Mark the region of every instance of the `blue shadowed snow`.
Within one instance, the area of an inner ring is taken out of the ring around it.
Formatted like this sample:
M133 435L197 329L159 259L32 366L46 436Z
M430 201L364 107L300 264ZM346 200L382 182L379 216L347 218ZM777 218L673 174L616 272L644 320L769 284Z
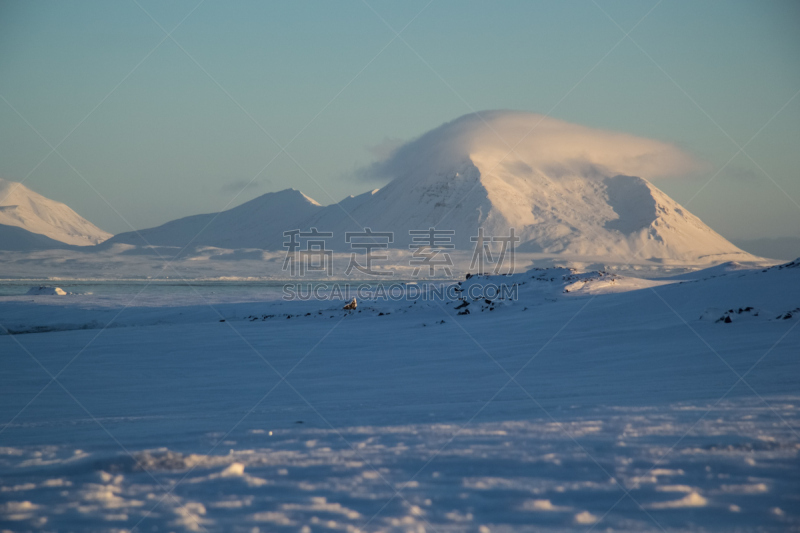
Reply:
M239 295L147 293L129 303L125 295L9 296L0 300L0 324L27 334L0 336L3 370L0 376L0 523L8 529L260 531L571 531L579 528L617 531L724 530L783 531L798 527L798 451L800 268L794 263L762 270L718 269L670 280L650 281L603 273L580 274L556 267L501 277L474 276L459 285L466 295L475 284L516 283L520 299L398 302L359 300L357 311L342 311L343 302L237 301Z

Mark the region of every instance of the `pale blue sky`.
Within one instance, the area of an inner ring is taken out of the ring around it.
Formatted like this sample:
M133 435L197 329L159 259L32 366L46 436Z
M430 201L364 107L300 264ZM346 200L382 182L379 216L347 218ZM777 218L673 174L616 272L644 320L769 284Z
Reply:
M177 217L222 209L280 150L262 127L281 145L292 144L232 204L293 186L326 205L374 186L358 180L353 171L373 160L376 145L408 139L475 109L515 109L543 113L572 122L674 142L708 164L697 175L655 183L729 239L800 236L800 94L800 53L800 2L674 1L487 2L419 1L268 2L170 1L114 2L1 2L0 18L0 178L22 181L41 194L64 202L107 231L118 232L156 225ZM763 128L760 134L709 185L696 194L738 150ZM53 146L65 139L57 149L111 207L59 156L38 136L31 126ZM157 23L169 31L189 14L168 40ZM625 40L623 35L650 11ZM393 34L408 24L400 39Z

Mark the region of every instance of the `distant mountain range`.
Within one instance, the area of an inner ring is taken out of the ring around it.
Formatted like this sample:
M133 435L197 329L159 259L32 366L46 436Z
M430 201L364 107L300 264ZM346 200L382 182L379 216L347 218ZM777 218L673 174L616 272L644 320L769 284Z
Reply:
M659 165L686 164L682 155L670 145L619 134L593 130L533 114L503 111L468 115L444 125L403 146L388 159L370 169L373 174L393 179L384 187L324 207L295 189L270 193L222 213L186 217L155 228L119 234L107 242L178 247L201 245L230 248L282 249L285 230L314 228L334 233L329 246L337 250L348 249L344 233L365 229L394 233L393 247L406 248L410 241L409 230L441 229L455 231L451 242L459 249L471 249L481 226L487 235L506 236L513 227L520 239L518 251L609 257L616 261L636 258L675 263L703 263L748 259L750 255L736 247L643 178L625 175L634 172L657 173Z
M519 251L558 255L603 257L615 263L638 259L668 264L704 264L755 259L711 229L640 175L649 177L680 170L692 162L671 145L621 134L587 128L529 113L498 111L465 116L444 125L399 148L392 156L368 169L370 176L390 180L386 186L324 207L294 188L266 194L224 212L189 216L152 228L110 236L64 206L19 186L0 209L0 223L30 232L31 246L46 246L45 237L55 241L54 246L103 244L98 248L107 250L116 244L194 249L198 246L237 249L284 250L284 231L316 229L334 234L326 243L329 248L341 251L350 249L344 233L357 231L394 232L392 247L408 249L410 230L453 230L451 241L456 249L470 250L476 245L472 239L482 227L486 236L506 236L514 227ZM24 249L25 235L0 225L0 248ZM0 186L9 187L11 182L1 181Z

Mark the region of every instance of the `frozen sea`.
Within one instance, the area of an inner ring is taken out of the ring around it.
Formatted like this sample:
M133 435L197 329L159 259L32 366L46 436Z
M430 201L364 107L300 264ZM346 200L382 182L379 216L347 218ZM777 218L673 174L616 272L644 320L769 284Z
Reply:
M282 301L283 282L49 282L74 295L25 296L38 281L19 281L0 285L0 354L0 529L15 531L619 531L787 531L800 529L800 266L792 264L760 270L720 267L670 280L648 281L607 274L580 275L556 268L492 279L479 276L461 284L462 300L360 299L357 311L343 311L343 300ZM491 283L517 284L518 299L469 298L469 287Z

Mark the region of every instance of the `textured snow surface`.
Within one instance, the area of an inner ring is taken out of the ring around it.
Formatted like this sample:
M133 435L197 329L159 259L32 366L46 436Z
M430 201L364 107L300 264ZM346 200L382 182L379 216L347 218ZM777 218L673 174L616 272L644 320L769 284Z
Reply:
M3 297L0 301L0 323L28 329L28 334L1 335L0 526L13 530L262 531L788 531L800 526L799 443L800 261L758 271L730 264L674 279L647 281L607 273L551 268L502 277L473 276L459 285L464 292L478 284L510 282L519 286L519 301L475 299L453 302L389 302L360 299L357 311L342 311L343 302L235 301L206 293L178 300L157 291L110 298L88 295Z
M65 204L51 200L32 191L20 183L0 179L0 250L21 250L56 247L60 244L83 246L91 246L102 242L112 236L80 216Z

